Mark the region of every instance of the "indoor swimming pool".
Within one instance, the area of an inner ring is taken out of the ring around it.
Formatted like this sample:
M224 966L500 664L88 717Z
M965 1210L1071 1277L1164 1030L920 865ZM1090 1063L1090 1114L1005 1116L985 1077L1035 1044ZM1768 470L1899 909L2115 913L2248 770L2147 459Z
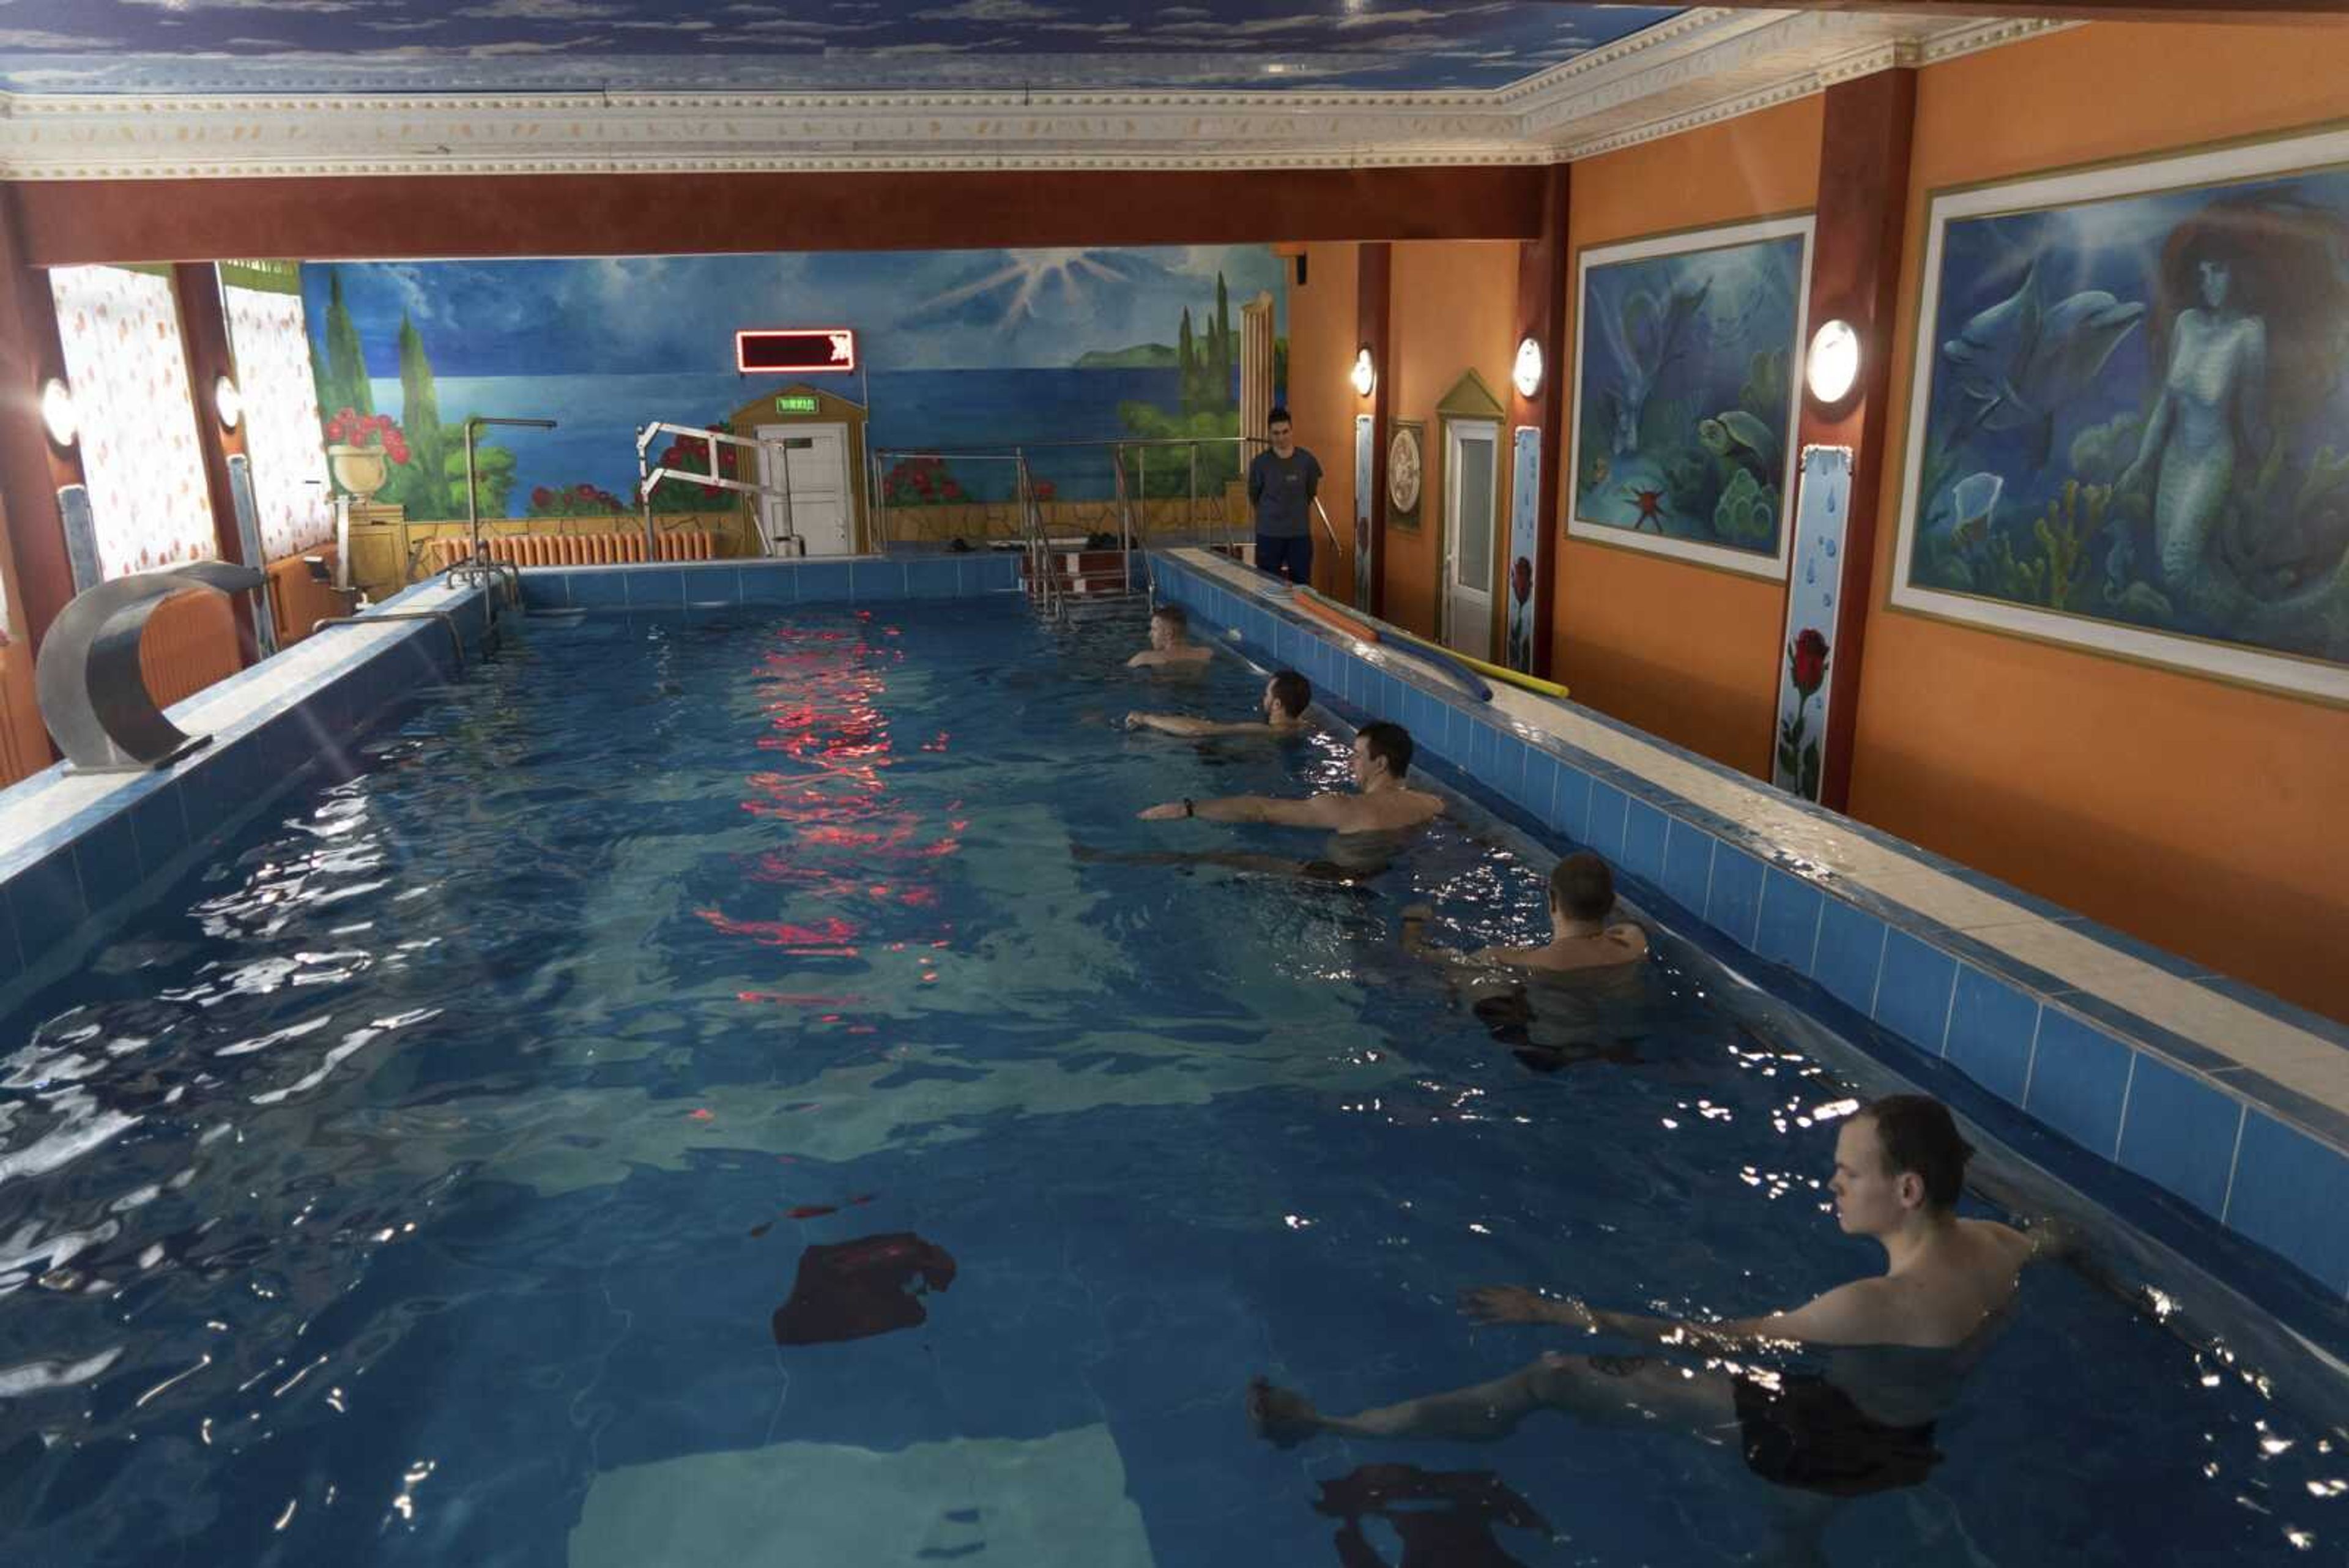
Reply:
M0 1558L67 1565L460 1563L492 1568L971 1563L1122 1568L1331 1563L1725 1563L1762 1560L1787 1510L1728 1445L1539 1416L1492 1444L1319 1442L1283 1451L1251 1436L1241 1396L1258 1373L1346 1410L1498 1376L1562 1337L1471 1323L1454 1298L1478 1283L1543 1283L1629 1310L1712 1317L1789 1304L1881 1264L1873 1245L1839 1235L1825 1190L1837 1126L1860 1092L1704 954L1663 929L1645 971L1516 1029L1398 942L1400 911L1425 900L1443 945L1539 940L1548 858L1472 798L1360 887L1123 857L1238 848L1311 858L1312 835L1135 818L1157 801L1341 786L1345 736L1192 742L1127 731L1130 709L1247 717L1265 677L1228 651L1191 675L1130 671L1140 614L1054 627L1003 594L984 601L542 618L461 683L425 692L335 764L295 778L80 967L0 1019ZM2069 1269L2044 1268L1937 1436L1944 1459L1924 1486L1850 1501L1824 1524L1827 1562L2133 1564L2338 1561L2349 1534L2349 1451L2285 1386Z

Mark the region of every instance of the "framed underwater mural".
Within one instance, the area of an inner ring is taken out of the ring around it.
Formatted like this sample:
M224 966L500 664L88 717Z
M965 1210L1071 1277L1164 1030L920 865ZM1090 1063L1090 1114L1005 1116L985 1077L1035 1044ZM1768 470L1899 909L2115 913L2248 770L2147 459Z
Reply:
M1804 331L1813 219L1802 215L1586 249L1578 254L1569 535L1757 575L1782 578L1786 567L1796 388L1793 371Z
M2333 132L1934 195L1930 202L1892 596L1899 607L2302 694L2349 701L2349 132Z

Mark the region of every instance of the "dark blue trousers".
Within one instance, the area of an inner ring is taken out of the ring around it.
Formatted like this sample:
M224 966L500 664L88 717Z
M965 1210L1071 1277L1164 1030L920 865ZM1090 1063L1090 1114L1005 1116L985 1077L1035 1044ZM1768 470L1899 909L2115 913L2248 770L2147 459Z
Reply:
M1310 585L1314 541L1309 535L1289 537L1272 537L1258 534L1256 538L1256 564L1259 569L1276 576L1286 576L1292 583Z

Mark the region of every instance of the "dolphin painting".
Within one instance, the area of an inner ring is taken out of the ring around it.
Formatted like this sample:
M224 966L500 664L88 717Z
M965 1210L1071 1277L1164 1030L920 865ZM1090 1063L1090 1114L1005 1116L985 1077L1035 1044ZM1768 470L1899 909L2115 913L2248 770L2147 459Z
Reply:
M2077 292L2049 306L2042 306L2035 259L2014 294L1974 316L1940 350L1955 377L1965 410L1949 442L1952 448L1977 429L2023 431L2033 472L2044 469L2053 445L2054 412L2091 385L2120 341L2144 317L2146 306L2096 289Z

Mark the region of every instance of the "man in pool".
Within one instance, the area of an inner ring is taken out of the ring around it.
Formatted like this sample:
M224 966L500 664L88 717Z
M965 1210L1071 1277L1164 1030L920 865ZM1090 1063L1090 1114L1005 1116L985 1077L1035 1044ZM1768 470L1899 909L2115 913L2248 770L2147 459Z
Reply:
M1073 848L1078 859L1145 865L1206 866L1354 887L1385 870L1406 839L1444 810L1441 797L1410 789L1404 782L1414 747L1406 730L1389 722L1365 724L1353 740L1351 767L1355 793L1329 792L1302 800L1252 795L1183 801L1153 806L1139 814L1143 820L1167 820L1192 816L1223 822L1252 822L1330 831L1325 857L1307 862L1248 851L1108 853L1080 845Z
M1293 670L1281 670L1269 678L1261 698L1262 722L1216 722L1168 713L1140 711L1128 712L1125 722L1128 729L1144 729L1187 739L1228 736L1284 738L1302 733L1307 727L1303 716L1311 701L1311 688L1306 678Z
M1250 795L1181 801L1151 806L1138 815L1145 821L1194 817L1220 822L1257 822L1288 826L1328 829L1340 836L1405 831L1420 827L1442 813L1444 802L1437 796L1411 789L1405 782L1414 748L1411 736L1402 726L1380 720L1362 726L1352 744L1351 774L1355 793L1329 792L1301 800Z
M1402 943L1408 953L1447 965L1477 1019L1530 1070L1547 1073L1585 1062L1637 1064L1636 1038L1622 1034L1619 1014L1610 1028L1605 999L1610 993L1639 989L1635 976L1649 950L1645 932L1630 920L1613 921L1616 898L1611 870L1601 857L1584 850L1561 858L1548 877L1549 942L1532 948L1487 947L1465 954L1427 944L1424 929L1433 912L1427 905L1413 905L1402 912Z
M1494 1382L1346 1416L1323 1416L1304 1396L1254 1379L1246 1403L1257 1434L1285 1447L1325 1432L1357 1438L1495 1439L1536 1410L1552 1409L1617 1425L1674 1425L1709 1442L1733 1438L1749 1469L1775 1486L1847 1498L1920 1484L1940 1460L1933 1433L1963 1379L2004 1324L2024 1265L2064 1251L2064 1232L2046 1224L2026 1234L1994 1221L1960 1219L1955 1211L1971 1151L1944 1105L1922 1096L1898 1095L1866 1105L1839 1129L1831 1189L1841 1230L1878 1241L1888 1254L1886 1272L1842 1285L1790 1312L1707 1324L1593 1309L1578 1299L1506 1285L1465 1292L1463 1310L1483 1324L1539 1324L1670 1349L1702 1361L1554 1352ZM1824 1371L1776 1370L1751 1363L1754 1352L1807 1347L1825 1350Z
M1649 951L1642 928L1630 921L1609 922L1617 901L1611 871L1602 857L1586 850L1564 857L1555 866L1548 880L1548 911L1553 933L1547 943L1533 948L1486 947L1462 957L1427 946L1424 940L1425 923L1433 912L1427 905L1415 905L1403 910L1402 940L1405 949L1415 955L1475 965L1521 969L1550 973L1616 969L1641 961Z
M1163 604L1153 609L1149 624L1150 647L1132 656L1126 663L1132 668L1161 668L1195 666L1213 659L1213 649L1190 642L1186 611L1179 605Z

